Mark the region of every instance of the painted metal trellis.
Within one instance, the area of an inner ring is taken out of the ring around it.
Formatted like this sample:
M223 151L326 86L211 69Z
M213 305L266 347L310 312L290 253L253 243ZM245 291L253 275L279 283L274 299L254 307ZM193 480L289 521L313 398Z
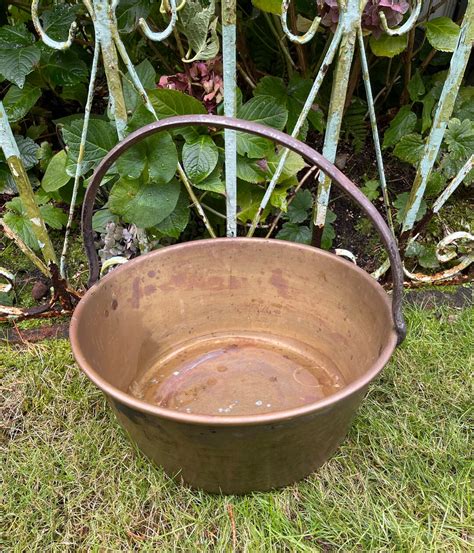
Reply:
M351 69L355 51L359 53L377 165L388 222L393 231L390 204L376 119L362 24L362 16L368 0L338 0L339 21L291 135L299 136L330 66L336 61L322 155L331 161L335 161ZM119 64L123 63L135 88L149 112L158 120L157 114L137 73L119 33L115 12L120 0L82 0L94 25L95 45L70 211L60 263L64 275L69 232L75 209L98 67L102 59L109 92L109 111L114 120L119 140L125 136L128 116L126 110ZM436 110L430 134L426 142L409 199L403 224L403 237L406 243L416 237L415 219L439 150L467 64L474 36L474 2L469 1L443 89ZM221 7L223 64L224 68L224 114L232 117L236 116L237 28L237 8L235 0L222 0ZM225 159L227 236L236 236L237 230L237 152L235 131L225 130ZM28 194L21 181L28 178L13 144L3 107L0 113L0 142L20 191L27 198ZM177 5L175 0L163 0L162 11L169 14L169 22L165 30L160 32L152 31L144 20L140 18L139 25L150 41L162 41L175 32L180 12L186 0ZM325 222L330 196L330 179L320 174L314 210L313 223L317 229L316 236L321 236ZM248 231L248 236L252 236L259 225L262 215L283 172L288 154L286 150L281 157ZM76 26L74 22L63 42L51 39L43 29L38 14L39 0L32 0L32 20L42 41L55 50L66 50L73 43ZM318 16L303 35L297 36L290 30L287 19L291 0L283 0L281 15L282 32L292 43L305 44L314 38L321 20ZM382 27L388 35L401 35L411 32L419 17L423 1L415 0L407 20L398 28L389 28L384 12L379 12ZM215 232L183 168L178 164L178 175L189 195L190 199L210 236L215 237ZM473 167L472 156L434 203L431 212L436 214ZM439 244L437 251L439 261L447 261L446 255L442 253L447 244L458 239L470 239L469 233L454 233ZM42 233L42 229L38 228L38 237L46 263L55 262L55 254ZM465 267L474 260L472 254L462 258L455 271L451 268L449 276ZM387 262L373 275L379 277L388 267ZM426 276L430 281L447 277L442 274L432 277ZM421 278L406 271L407 276L416 280ZM31 221L36 219L32 205Z

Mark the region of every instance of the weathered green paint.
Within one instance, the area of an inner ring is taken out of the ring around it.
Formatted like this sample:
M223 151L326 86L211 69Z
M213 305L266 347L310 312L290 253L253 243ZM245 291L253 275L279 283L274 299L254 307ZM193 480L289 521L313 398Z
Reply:
M77 27L76 22L73 22L70 27L68 34L68 37L66 41L57 41L50 38L44 31L40 22L38 14L39 0L32 0L31 10L33 23L36 30L39 35L44 43L51 48L58 50L64 50L68 49L71 45L73 41Z
M320 17L316 17L311 24L310 28L304 34L300 36L293 34L288 27L287 21L288 11L290 4L291 0L282 0L282 6L281 21L283 30L288 39L292 42L299 44L305 44L309 42L315 35L319 26L321 19Z
M408 202L406 214L403 224L403 232L407 233L413 228L427 185L430 176L443 140L446 128L453 111L454 105L470 56L474 34L474 0L469 0L457 44L451 58L450 66L437 107L430 133L424 148L424 152L417 171Z
M17 187L27 217L31 223L31 227L43 256L47 264L52 263L57 263L56 255L48 234L46 227L35 199L34 193L26 171L21 159L20 153L15 140L2 102L0 100L0 146L2 149L11 173Z

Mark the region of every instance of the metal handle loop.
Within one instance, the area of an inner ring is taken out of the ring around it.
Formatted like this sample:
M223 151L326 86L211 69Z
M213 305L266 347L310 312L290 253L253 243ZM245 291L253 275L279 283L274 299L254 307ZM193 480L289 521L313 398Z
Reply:
M310 27L303 35L299 36L295 35L289 30L287 22L287 14L290 4L291 0L282 0L282 12L280 17L284 33L291 42L301 44L305 44L311 40L315 35L321 21L321 17L316 17L312 22Z
M421 12L422 4L422 0L416 0L415 5L413 8L407 21L398 28L391 29L388 25L387 19L385 14L381 8L379 12L378 11L384 32L390 36L397 36L405 34L413 28L417 21Z
M159 32L155 32L151 30L148 24L144 18L139 18L138 24L147 38L152 41L157 42L161 42L170 36L174 29L177 21L177 11L183 7L184 3L183 1L179 7L179 9L176 5L176 0L169 0L170 9L171 13L171 18L168 25L165 30Z
M73 22L70 26L68 34L68 37L66 41L58 41L50 38L44 30L40 22L38 14L39 0L32 0L31 10L32 16L32 20L35 28L40 37L45 44L51 48L58 50L65 50L69 48L72 44L77 28L77 23Z
M94 243L94 233L92 227L92 217L95 198L102 179L108 170L121 154L138 142L158 132L167 131L186 126L207 126L245 132L268 139L299 154L307 161L315 165L321 170L344 192L357 203L373 223L387 251L392 271L393 286L392 311L394 327L398 337L398 343L402 342L406 334L406 328L402 311L403 279L403 269L395 239L379 212L354 183L335 166L314 149L300 141L278 130L253 122L215 115L183 115L154 122L135 131L114 147L98 165L87 187L82 210L82 229L85 249L89 264L89 286L99 279L99 262Z

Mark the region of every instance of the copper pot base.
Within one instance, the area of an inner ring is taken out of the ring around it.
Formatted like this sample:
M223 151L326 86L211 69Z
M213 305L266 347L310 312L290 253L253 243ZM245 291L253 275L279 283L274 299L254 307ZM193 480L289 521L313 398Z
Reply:
M186 413L232 416L241 415L256 415L290 409L315 402L330 396L344 386L344 379L336 364L322 352L315 348L295 340L264 333L250 333L210 335L191 340L166 355L162 355L138 378L133 380L128 390L131 395L148 403Z

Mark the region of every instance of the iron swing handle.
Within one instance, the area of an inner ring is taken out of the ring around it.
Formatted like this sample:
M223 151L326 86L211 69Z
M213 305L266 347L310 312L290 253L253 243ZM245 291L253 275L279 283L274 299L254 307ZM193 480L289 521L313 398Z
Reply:
M314 149L295 138L275 129L253 122L215 115L183 115L169 118L149 124L131 133L108 153L97 166L86 190L82 211L82 230L85 250L89 265L89 287L99 279L99 260L94 244L94 233L92 227L92 219L94 203L98 189L105 174L121 154L138 142L156 133L187 126L208 126L245 132L268 139L299 154L306 160L320 169L345 193L358 205L374 225L387 251L391 266L393 286L392 305L392 313L394 328L398 337L398 345L402 342L406 334L406 327L402 311L403 281L403 271L396 240L379 212L354 183L335 166Z

